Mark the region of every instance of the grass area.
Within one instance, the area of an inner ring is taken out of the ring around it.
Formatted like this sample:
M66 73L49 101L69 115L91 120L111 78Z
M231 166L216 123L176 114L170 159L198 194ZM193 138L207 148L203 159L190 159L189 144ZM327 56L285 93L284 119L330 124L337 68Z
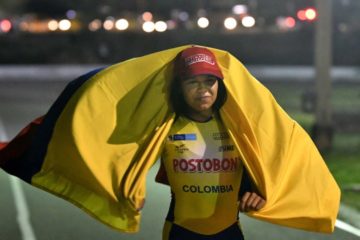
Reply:
M346 134L344 133L335 135L334 144L334 150L323 155L329 168L339 185L342 190L342 202L356 208L360 211L360 192L345 190L347 188L351 185L360 185L360 134Z
M331 151L322 154L325 161L342 191L341 201L346 204L360 210L360 192L350 191L352 190L345 190L352 185L360 185L360 133L343 133L339 132L334 134L333 147ZM314 120L313 114L307 114L296 112L289 114L297 121L309 132Z

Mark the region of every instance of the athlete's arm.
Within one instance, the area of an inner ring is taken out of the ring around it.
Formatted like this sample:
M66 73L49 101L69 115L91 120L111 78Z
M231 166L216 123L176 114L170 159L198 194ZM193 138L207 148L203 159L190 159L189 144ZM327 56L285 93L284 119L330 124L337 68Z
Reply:
M242 176L240 188L238 196L238 199L241 200L242 196L247 192L252 192L252 185L251 180L247 171L245 167L243 167L243 171Z
M157 183L161 183L167 185L169 185L169 183L167 175L164 164L163 163L163 159L160 159L160 165L159 169L155 178L155 180Z

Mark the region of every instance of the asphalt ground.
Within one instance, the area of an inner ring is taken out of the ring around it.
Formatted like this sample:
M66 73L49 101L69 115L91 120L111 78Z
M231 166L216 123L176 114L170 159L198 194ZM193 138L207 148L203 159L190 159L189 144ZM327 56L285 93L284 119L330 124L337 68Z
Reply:
M147 199L141 224L141 231L136 234L128 234L120 233L98 222L71 204L50 194L24 183L0 170L0 240L34 240L97 239L161 239L162 226L168 209L170 198L169 188L153 182L157 168L156 164L149 173L147 180ZM44 114L65 86L67 81L57 78L57 74L53 74L50 81L40 81L36 78L20 79L0 82L0 140L11 139L19 130L36 117ZM347 240L360 239L359 230L346 227L337 228L332 235L307 232L279 226L255 220L242 215L240 217L246 239L293 240L300 239L315 240L326 239Z

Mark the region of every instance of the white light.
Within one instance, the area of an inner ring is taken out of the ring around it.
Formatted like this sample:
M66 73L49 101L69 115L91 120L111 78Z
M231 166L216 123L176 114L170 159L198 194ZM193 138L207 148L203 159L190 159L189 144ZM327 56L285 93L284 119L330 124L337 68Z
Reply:
M209 20L207 18L203 17L202 17L198 19L197 23L200 28L207 28L209 25Z
M59 25L59 23L55 20L50 20L48 23L48 29L51 31L56 31L58 29Z
M71 22L68 20L66 19L64 19L59 22L59 26L58 26L61 31L66 31L70 29L71 27Z
M115 25L118 30L126 30L129 26L129 22L125 19L120 19L116 21Z
M103 25L104 29L108 31L113 29L115 25L115 24L113 19L108 19L104 21Z
M242 25L247 28L250 28L254 26L255 24L255 19L251 16L247 16L243 18L242 21Z
M305 13L306 19L311 21L315 20L316 16L317 18L317 13L315 9L313 8L309 8L305 10Z
M242 14L246 14L248 11L248 9L246 5L238 4L240 5L235 5L232 10L234 14L240 15Z
M162 21L157 21L155 24L155 30L159 32L163 32L167 30L167 26L166 22Z
M155 29L155 24L152 22L150 21L146 21L148 22L144 22L142 26L143 31L144 31L149 33L154 31Z
M232 30L236 28L237 27L237 23L236 19L233 18L233 17L229 17L225 19L224 24L225 28L229 29L227 30Z
M90 31L96 31L100 29L102 24L101 22L102 21L98 19L94 19L93 21L89 23L89 27L88 25Z

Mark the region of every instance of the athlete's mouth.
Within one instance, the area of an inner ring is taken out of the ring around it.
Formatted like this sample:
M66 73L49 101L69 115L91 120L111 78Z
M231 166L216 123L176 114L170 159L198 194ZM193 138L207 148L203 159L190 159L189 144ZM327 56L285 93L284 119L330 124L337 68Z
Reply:
M210 96L202 96L198 97L198 100L202 101L203 100L207 100L211 98Z

